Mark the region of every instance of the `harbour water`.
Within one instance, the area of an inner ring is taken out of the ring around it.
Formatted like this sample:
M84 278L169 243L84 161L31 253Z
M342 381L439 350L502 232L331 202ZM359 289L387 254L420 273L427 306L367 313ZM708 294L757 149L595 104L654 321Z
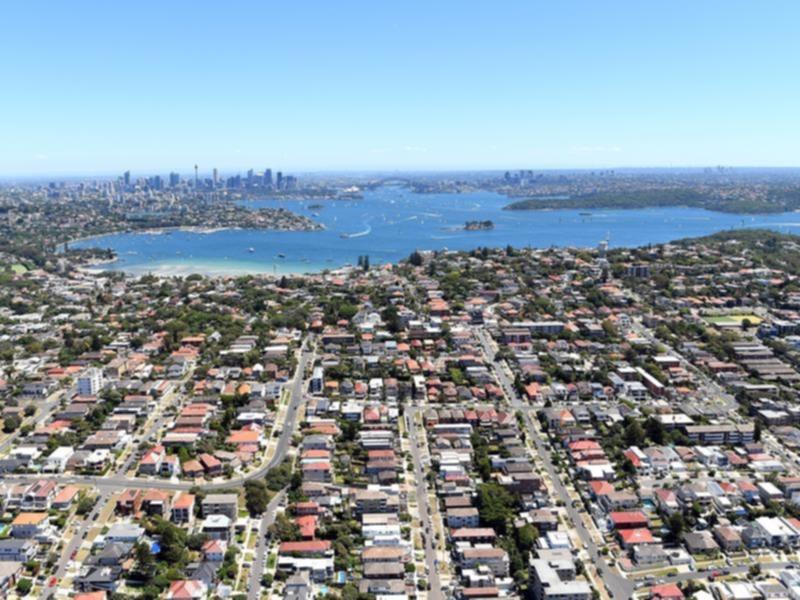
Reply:
M362 200L302 201L253 200L243 204L253 207L284 207L322 222L327 229L317 232L284 232L255 230L175 231L169 234L129 233L104 236L72 243L73 247L110 247L116 251L118 259L102 268L123 270L131 273L235 275L250 273L276 274L314 272L357 263L359 256L368 255L372 265L399 261L415 250L466 250L484 246L494 247L510 245L517 247L594 246L607 239L610 247L630 247L705 235L726 229L763 227L786 232L800 232L800 215L795 213L762 215L736 215L683 207L633 210L587 210L503 211L503 207L510 202L506 197L487 192L459 194L415 194L403 188L385 187L365 192ZM465 221L492 220L495 228L489 230L463 231Z

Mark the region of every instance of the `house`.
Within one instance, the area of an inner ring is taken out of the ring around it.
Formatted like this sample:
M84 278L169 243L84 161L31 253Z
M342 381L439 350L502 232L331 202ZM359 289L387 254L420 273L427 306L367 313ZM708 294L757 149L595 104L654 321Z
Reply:
M769 546L774 547L796 547L800 541L800 532L789 520L779 517L758 517L753 523L754 528L761 531ZM744 533L747 533L747 528Z
M649 523L647 516L641 511L615 511L608 514L609 520L613 528L618 530L625 529L629 529L644 528L648 527Z
M209 538L229 542L232 536L233 526L233 520L224 514L211 514L205 518L201 526L201 532L209 536Z
M743 541L741 536L735 528L729 526L719 525L713 529L714 537L718 544L727 552L734 552L742 550L743 546Z
M168 600L201 600L205 598L208 590L206 584L199 580L178 580L172 582L167 593Z
M307 573L303 572L298 572L287 579L284 587L283 596L283 600L309 600L312 593L311 584Z
M209 454L205 453L199 455L198 459L206 474L212 477L222 474L223 467L221 461Z
M315 462L301 465L304 481L329 482L332 480L331 471L332 473L332 465L328 462Z
M168 477L179 476L181 472L181 466L179 458L173 455L166 455L161 462L160 467L158 472L161 477Z
M79 593L75 595L73 600L107 600L107 593L101 590L99 591L87 592Z
M379 562L404 562L408 560L408 553L407 549L397 546L380 546L375 545L365 547L362 551L362 563Z
M52 499L51 508L55 510L67 510L77 496L79 491L77 486L70 485L65 487Z
M170 519L177 524L191 524L194 519L195 497L192 493L181 492L174 498L170 514Z
M633 546L633 559L638 566L643 567L665 564L669 561L669 556L661 544L645 544Z
M49 529L49 517L47 513L35 512L20 512L14 519L11 524L11 535L15 538L27 539L32 538L39 539L46 536Z
M160 472L161 464L166 455L163 446L154 446L154 447L146 451L143 455L140 461L138 471L142 475L156 475Z
M467 569L476 568L482 565L487 566L495 577L507 577L509 574L509 558L507 553L504 549L492 547L490 548L472 548L464 549L461 553L460 565L462 569Z
M235 521L238 517L238 499L236 494L209 494L203 499L201 504L202 514L205 516L216 514L217 515L225 515Z
M144 536L145 530L140 526L130 523L117 523L112 525L105 536L106 542L133 543L137 543Z
M328 540L316 540L317 541L282 542L279 547L279 554L302 556L308 557L311 556L326 556L331 555L331 542Z
M34 511L45 511L49 509L57 490L56 482L52 480L39 480L28 487L23 496L20 506L21 510Z
M452 529L463 528L465 527L472 528L478 527L480 523L479 513L477 508L471 507L465 508L451 508L446 510L446 518L447 526Z
M220 540L210 539L204 543L201 549L204 559L210 562L223 562L226 548L225 543Z
M141 507L142 511L149 516L157 516L165 520L170 514L170 497L169 493L155 489L151 489L146 491L142 497Z
M496 534L493 528L479 528L461 528L451 530L450 535L453 542L489 543L493 543L496 538Z
M575 579L575 566L571 559L561 560L532 559L529 564L531 589L534 600L590 600L592 596L592 587L585 581Z
M650 600L684 600L684 595L680 589L676 584L660 584L662 585L657 585L650 588Z
M707 531L698 531L696 532L688 532L683 535L683 541L688 551L692 554L715 554L720 548L711 532Z
M37 550L37 545L32 539L2 539L0 542L0 562L27 562L35 557Z
M196 460L187 460L181 467L181 469L187 478L195 478L200 477L204 474L204 470L202 465Z
M627 549L640 544L651 544L658 543L648 528L633 528L631 529L626 529L618 530L617 534L623 547Z
M46 457L42 468L43 472L58 473L62 473L66 468L69 460L75 452L71 446L63 446L55 449L50 455Z
M394 579L404 577L404 566L402 563L390 562L371 562L363 565L363 577L369 579Z
M122 570L120 566L89 566L74 582L76 588L82 592L101 591L114 592L121 578Z
M279 549L278 569L289 572L307 572L312 580L316 582L322 582L332 577L334 571L333 552L331 548L331 542L327 540L316 540L318 541L284 542L280 544Z

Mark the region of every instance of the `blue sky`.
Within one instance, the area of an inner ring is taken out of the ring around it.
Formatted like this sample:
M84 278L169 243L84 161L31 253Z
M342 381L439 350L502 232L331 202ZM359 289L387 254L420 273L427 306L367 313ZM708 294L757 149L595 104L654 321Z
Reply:
M286 171L392 169L464 169L700 165L798 166L800 153L799 2L672 1L620 2L451 1L187 2L36 2L4 3L0 55L0 175L141 172L219 168L226 171L269 166Z

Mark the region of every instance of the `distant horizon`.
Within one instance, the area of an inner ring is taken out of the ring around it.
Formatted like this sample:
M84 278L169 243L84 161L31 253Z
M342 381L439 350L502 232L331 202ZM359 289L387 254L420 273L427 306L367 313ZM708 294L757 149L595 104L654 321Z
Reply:
M660 165L639 166L537 167L533 166L500 168L424 168L324 169L300 169L246 166L238 168L218 169L218 176L244 175L250 168L256 173L262 173L265 168L271 168L274 174L280 171L285 175L293 175L301 177L332 177L336 176L349 177L362 177L384 175L490 175L508 172L531 171L541 173L576 173L613 171L622 173L673 172L688 172L721 169L744 172L769 172L796 171L800 172L800 165L737 165L710 164L706 165L658 166ZM167 175L174 172L186 179L195 177L193 168L185 171L173 168L164 167L149 169L124 169L116 171L78 172L58 172L35 174L0 174L0 182L15 181L23 181L34 182L57 178L64 180L77 180L89 178L116 179L129 170L132 178L148 177L156 175ZM214 167L206 169L198 168L198 175L203 178L209 178L212 174Z

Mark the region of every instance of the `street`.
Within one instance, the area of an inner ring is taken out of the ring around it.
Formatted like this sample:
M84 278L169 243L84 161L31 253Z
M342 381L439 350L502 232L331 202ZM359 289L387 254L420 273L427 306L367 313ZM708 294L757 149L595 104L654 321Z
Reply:
M137 454L133 450L122 465L110 476L68 476L59 478L59 483L91 486L101 491L93 509L77 526L74 533L61 553L53 573L58 583L66 576L73 554L79 551L85 538L114 493L126 488L174 490L188 490L194 487L209 491L221 490L242 485L249 480L260 478L283 461L291 445L297 418L298 408L302 405L306 369L314 360L314 352L303 349L290 390L291 394L285 422L272 459L260 468L240 477L221 482L200 484L124 477ZM263 572L267 529L274 519L276 510L286 494L282 492L273 498L263 516L259 528L259 540L252 568L248 596L250 600L257 600L260 589L260 579ZM33 475L6 477L11 481L34 481L40 478ZM163 414L149 427L149 434L156 432L165 419ZM50 598L58 587L46 587L39 596L43 599ZM39 419L44 420L49 414L43 410Z
M255 553L251 568L248 589L248 600L259 600L261 589L261 580L265 565L265 554L268 547L267 534L269 526L273 523L275 518L277 509L283 501L285 497L285 490L281 490L269 503L260 521L257 544Z
M428 594L430 600L439 600L444 598L437 566L436 549L433 543L434 529L431 521L428 503L428 496L427 485L419 451L416 425L412 414L406 413L405 417L414 464L417 500L417 504L421 523L424 524L424 533L423 537L425 550L425 559L427 571L427 576L430 587Z
M476 330L477 335L486 356L513 408L521 410L530 436L534 444L537 454L549 476L558 499L563 503L572 525L580 538L608 591L614 599L627 600L632 596L635 587L633 582L613 571L602 556L596 543L585 526L578 510L572 506L572 500L553 464L550 452L543 442L529 414L529 407L522 402L506 372L494 362L495 352L485 331Z

